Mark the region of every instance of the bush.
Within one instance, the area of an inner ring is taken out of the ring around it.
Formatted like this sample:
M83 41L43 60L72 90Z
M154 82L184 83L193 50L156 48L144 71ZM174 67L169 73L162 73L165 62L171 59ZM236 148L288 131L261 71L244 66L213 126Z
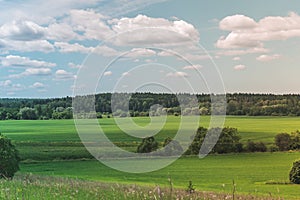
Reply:
M300 160L296 161L293 164L293 166L290 172L289 177L291 182L295 184L300 184Z
M192 143L189 148L186 152L185 154L187 155L194 154L198 154L199 152L205 137L208 132L210 132L211 136L214 137L220 132L220 136L215 146L213 147L212 152L222 154L224 153L241 152L243 151L243 145L239 142L241 138L236 128L227 127L220 129L222 128L213 128L209 130L205 128L201 127L199 127Z
M286 151L290 149L291 137L289 134L285 133L279 133L281 134L277 134L275 137L275 143L278 147L280 151Z
M138 146L137 151L139 153L149 153L154 151L158 149L158 144L155 140L154 137L147 137L143 139L141 144Z
M1 159L0 168L0 178L11 179L12 179L15 173L19 170L19 166L20 158L18 152L15 147L11 142L10 139L7 138L0 133L0 161Z
M262 142L254 142L249 140L247 143L246 150L249 152L266 152L267 150L267 149L266 145Z

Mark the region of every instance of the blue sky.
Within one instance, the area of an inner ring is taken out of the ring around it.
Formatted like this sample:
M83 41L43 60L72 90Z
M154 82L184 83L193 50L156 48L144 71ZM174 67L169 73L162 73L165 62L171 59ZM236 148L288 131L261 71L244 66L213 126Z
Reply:
M207 1L199 0L156 0L152 1L140 0L91 0L39 1L35 0L23 1L11 1L1 0L0 5L0 97L32 97L36 98L72 96L74 90L81 93L125 91L188 92L206 93L216 92L295 93L300 93L299 81L300 65L300 2L288 0L245 1L233 0L224 1L214 0Z

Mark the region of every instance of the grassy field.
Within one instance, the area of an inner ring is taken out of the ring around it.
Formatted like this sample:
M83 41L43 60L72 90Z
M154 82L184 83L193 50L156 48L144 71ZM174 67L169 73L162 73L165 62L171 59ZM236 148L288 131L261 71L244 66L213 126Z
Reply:
M136 184L146 186L154 186L158 185L168 187L169 183L168 179L171 178L175 188L186 188L191 179L197 190L204 191L213 191L227 193L231 193L233 186L231 181L235 180L237 193L242 194L271 195L274 197L284 197L290 199L300 199L300 185L294 185L288 184L288 174L293 161L300 158L300 152L293 153L266 153L238 154L216 155L210 155L202 160L197 157L185 157L178 160L174 163L166 168L158 171L142 174L133 174L125 173L110 169L97 161L63 161L22 164L21 173L31 173L41 175L48 175L62 177L70 177L88 180L94 180L104 182L114 182L132 184Z
M233 187L232 180L236 182L236 189L238 194L265 195L275 197L284 197L288 199L300 199L300 186L288 184L288 173L294 160L300 158L300 152L286 153L267 153L212 155L200 160L196 157L185 157L178 160L169 167L155 172L137 175L119 172L108 168L97 161L91 160L92 156L83 147L76 132L73 120L50 120L48 121L0 121L0 131L13 140L20 152L23 161L19 175L31 173L39 175L76 178L87 180L106 182L114 182L154 187L158 185L168 188L170 176L175 188L186 188L190 179L199 191L212 191L230 194ZM260 141L270 144L274 143L274 135L283 132L290 132L300 129L299 117L238 117L228 116L225 125L238 128L244 143L249 139L256 141ZM141 139L137 139L124 134L116 125L113 119L99 119L99 121L107 136L113 141L126 149L134 151ZM180 117L170 116L162 131L155 137L161 144L166 137L176 134ZM149 118L135 118L136 123L143 125L149 124ZM209 117L201 117L201 126L208 127ZM16 181L15 185L22 184ZM42 190L43 186L37 186Z

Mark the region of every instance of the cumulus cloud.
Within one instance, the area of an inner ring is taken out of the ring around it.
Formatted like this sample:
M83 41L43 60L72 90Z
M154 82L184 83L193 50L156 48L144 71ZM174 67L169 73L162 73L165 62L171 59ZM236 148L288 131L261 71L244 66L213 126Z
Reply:
M199 41L200 37L199 33L192 24L190 24L182 20L178 20L172 21L162 18L152 18L145 15L139 15L133 18L129 18L125 17L120 19L114 19L109 21L112 27L112 30L117 34L119 34L118 37L111 41L112 42L117 45L125 46L126 45L168 45L181 44L191 40L195 41Z
M194 70L197 69L195 70L200 69L204 66L200 65L196 64L198 65L189 65L182 68L185 70Z
M0 29L0 36L3 38L7 38L13 40L29 41L34 40L38 40L43 38L46 32L46 29L31 21L12 21L11 23L7 23L1 26Z
M216 43L217 48L228 49L244 48L253 49L264 49L264 42L268 41L279 40L284 40L295 37L300 37L300 16L292 11L288 16L283 17L279 16L269 16L262 19L257 22L253 20L253 19L243 15L236 15L227 17L220 21L219 25L220 29L225 30L231 32L226 36L221 36Z
M72 44L64 42L55 42L54 44L56 48L58 48L60 52L65 53L72 53L77 52L85 54L87 54L93 51L95 49L92 47L86 47L77 43Z
M122 73L122 76L129 76L131 74L129 72L126 72Z
M166 75L168 77L188 77L188 74L184 72L178 71L178 72L171 73L173 72L171 72Z
M110 71L106 71L106 73L105 71L103 75L106 76L111 76L113 73Z
M87 47L77 43L72 44L64 42L55 42L55 47L58 48L61 53L81 53L83 54L96 53L100 55L107 56L112 56L120 54L114 49L104 45L99 46L95 47Z
M0 81L0 87L8 87L12 85L12 81L10 80L6 80L4 81Z
M35 82L34 84L30 86L30 87L34 88L39 89L45 88L45 85L44 84L39 82Z
M256 60L262 62L266 62L274 60L279 59L281 56L277 54L273 54L275 55L261 55L256 58Z
M234 66L234 69L237 70L242 70L246 69L246 66L244 65L238 65Z
M71 73L61 69L59 70L57 70L55 74L55 78L58 80L71 80L76 78L76 76Z
M242 15L232 15L234 16L230 16L226 17L219 22L219 26L221 30L225 30L230 31L237 30L252 29L256 27L257 25L257 24L252 18Z
M153 50L145 48L134 48L132 49L123 56L128 57L133 57L131 58L140 57L150 57L156 55L156 52Z
M27 57L23 57L14 55L9 55L3 58L1 58L0 57L2 66L6 66L21 67L54 67L57 65L54 63L48 62L36 60L31 60L31 59Z
M78 69L82 68L82 65L72 63L71 61L69 64L68 62L68 65L69 67L74 69Z
M51 75L52 72L50 68L27 68L25 71L19 74L12 74L8 76L11 78L19 78L27 76L47 76Z
M231 60L236 61L240 61L242 59L239 57L235 57Z
M42 52L46 53L54 51L54 49L53 45L46 40L40 40L26 41L8 40L1 40L0 38L0 48L2 48L4 50L11 51L30 52Z

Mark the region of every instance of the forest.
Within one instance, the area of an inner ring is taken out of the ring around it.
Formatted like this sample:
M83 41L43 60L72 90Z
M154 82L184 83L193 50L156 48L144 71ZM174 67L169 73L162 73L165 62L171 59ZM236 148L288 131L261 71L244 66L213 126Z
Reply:
M123 111L122 107L128 100L129 93L118 93L118 99L122 100L112 104L111 102L113 94L109 93L95 94L95 104L96 116L97 118L108 117L122 117L131 116L133 117L155 115L160 111L174 116L200 113L202 115L209 115L211 111L211 95L207 94L180 94L185 96L187 101L196 96L198 103L198 107L191 107L181 108L179 103L175 94L159 93L138 93L130 94L129 103L129 113ZM281 95L269 94L234 93L234 94L226 94L227 103L226 114L229 115L262 116L300 116L300 95L292 94ZM7 98L0 99L0 120L38 120L59 119L69 119L73 118L72 103L72 97L66 97L62 98L34 99L17 98L15 99ZM156 104L161 105L160 110L154 111L154 113L149 113L150 107ZM83 102L85 98L92 97L90 96L82 96Z

